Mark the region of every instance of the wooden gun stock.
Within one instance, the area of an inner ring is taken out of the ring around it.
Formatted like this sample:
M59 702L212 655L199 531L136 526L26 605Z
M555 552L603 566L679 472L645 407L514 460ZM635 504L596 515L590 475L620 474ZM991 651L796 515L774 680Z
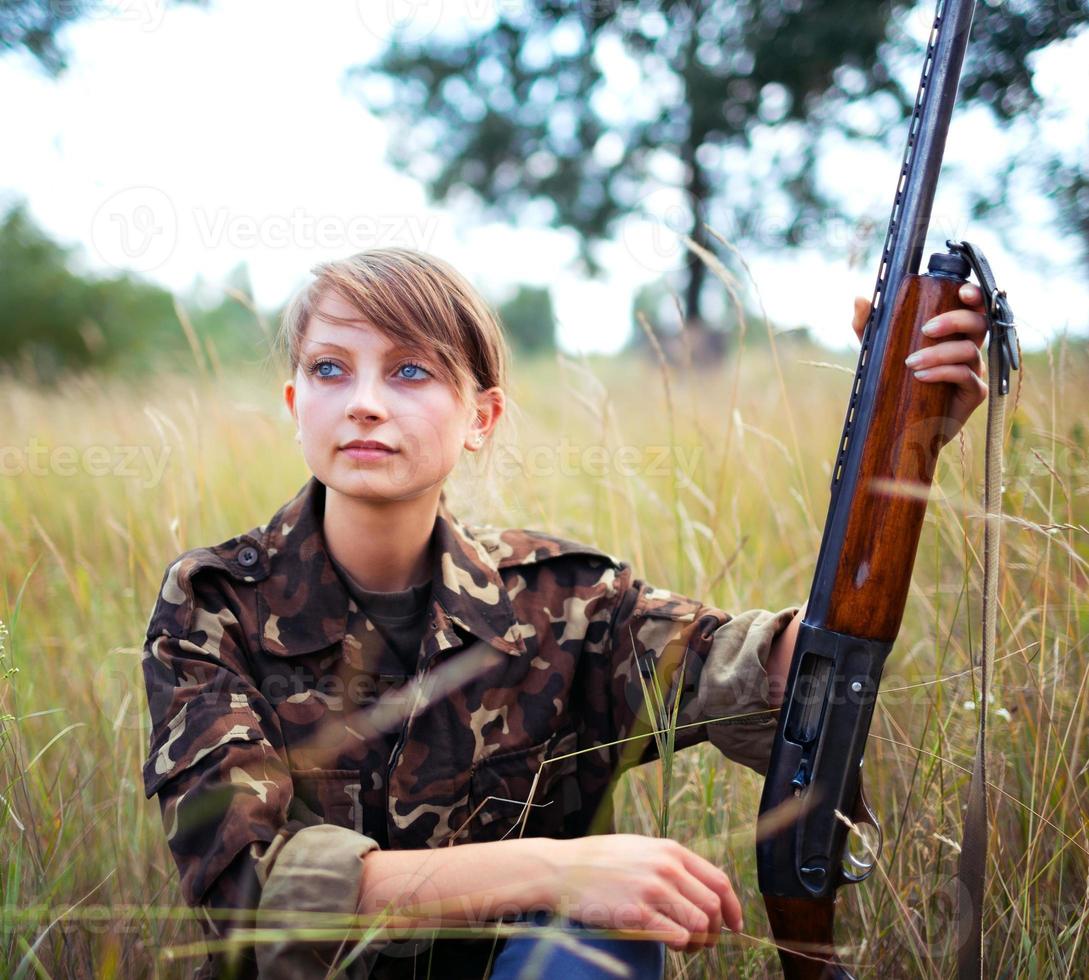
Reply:
M905 277L894 307L889 340L878 378L872 420L866 436L854 496L834 578L828 613L819 625L836 632L892 642L899 632L938 453L956 428L948 413L955 388L950 384L928 384L917 380L903 362L910 353L936 343L921 333L921 326L940 313L964 307L957 294L965 279L926 275Z
M765 905L772 931L779 941L779 953L785 977L789 980L854 980L836 956L832 939L834 930L835 897L823 902L765 896Z

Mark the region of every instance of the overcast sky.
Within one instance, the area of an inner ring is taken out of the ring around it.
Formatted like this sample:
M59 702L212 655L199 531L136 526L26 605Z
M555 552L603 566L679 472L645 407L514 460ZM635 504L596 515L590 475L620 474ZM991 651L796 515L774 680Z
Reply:
M97 15L64 31L71 67L58 81L49 80L23 53L0 59L0 121L4 135L4 167L0 177L0 205L25 197L35 220L60 241L80 247L86 269L132 269L175 290L217 281L241 261L247 262L259 304L270 307L286 299L314 263L377 245L405 244L431 251L451 261L497 302L518 282L552 285L564 349L608 352L621 346L629 331L631 299L637 287L680 263L680 251L664 230L633 220L604 251L608 277L593 283L568 270L576 246L571 234L476 222L474 216L429 205L422 187L385 164L386 131L344 86L346 69L377 54L393 19L415 10L414 29L431 29L440 10L447 19L457 16L457 3L406 0L214 1L208 8L164 7L161 0L106 0ZM947 155L950 177L940 188L932 233L936 244L953 233L982 242L1020 317L1023 344L1036 345L1059 329L1087 330L1089 291L1074 246L1055 242L1041 204L1027 208L1024 242L1053 263L1048 276L1007 252L986 228L967 224L954 178L983 165L998 137L984 113L962 113L954 123ZM875 269L827 260L817 247L747 256L772 321L787 325L806 323L829 345L849 346L851 297L871 293ZM1089 34L1041 61L1037 81L1055 108L1050 133L1083 146L1089 112L1073 103L1085 92ZM831 163L884 229L900 153L848 149ZM462 16L489 17L501 0L461 0Z

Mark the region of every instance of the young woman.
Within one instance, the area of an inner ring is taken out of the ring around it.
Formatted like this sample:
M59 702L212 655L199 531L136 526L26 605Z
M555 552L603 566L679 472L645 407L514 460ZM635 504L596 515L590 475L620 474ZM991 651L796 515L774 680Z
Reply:
M169 564L148 626L144 668L151 720L150 752L143 772L147 796L157 795L185 901L201 910L208 937L220 940L242 925L332 929L213 950L201 975L324 976L336 964L349 976L513 979L530 963L540 976L612 977L593 956L613 956L640 977L662 977L664 948L694 951L741 927L740 905L725 872L674 841L614 832L609 791L625 768L657 758L643 684L655 671L664 690L682 683L677 749L708 739L730 758L763 771L800 613L797 608L734 614L645 583L628 563L595 548L535 530L464 526L448 508L443 485L462 454L482 451L505 411L508 351L497 320L466 280L439 259L406 249L378 249L319 266L285 313L281 336L293 374L283 390L312 479L264 524L212 547L191 549ZM937 318L937 343L922 356L920 381L956 384L956 428L985 397L979 351L985 328L974 286L961 296L976 307ZM533 936L506 939L432 938L425 926L470 927L500 920L524 922ZM357 912L363 921L416 927L416 942L377 935L364 946L330 936ZM566 929L548 944L534 942L541 924ZM854 325L860 331L868 306L859 300Z

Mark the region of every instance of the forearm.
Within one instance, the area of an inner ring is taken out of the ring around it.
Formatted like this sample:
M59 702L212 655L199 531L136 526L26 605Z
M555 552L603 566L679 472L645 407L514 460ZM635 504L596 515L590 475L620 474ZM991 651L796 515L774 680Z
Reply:
M780 705L784 697L787 677L799 629L806 610L804 604L785 629L773 639L765 668L768 676L769 702L773 705Z
M389 926L431 924L477 923L513 915L530 908L553 908L555 898L559 849L569 842L544 838L524 838L430 849L373 851L364 858L359 913L370 916L385 910L389 916L382 921Z

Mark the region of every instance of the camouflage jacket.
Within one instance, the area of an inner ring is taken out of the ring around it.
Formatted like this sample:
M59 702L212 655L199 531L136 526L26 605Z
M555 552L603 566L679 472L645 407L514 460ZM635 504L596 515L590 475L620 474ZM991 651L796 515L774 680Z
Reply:
M168 566L148 625L143 663L151 722L150 747L143 773L146 795L157 795L185 901L200 910L210 940L250 921L222 909L349 913L356 907L362 856L377 847L414 848L497 840L513 835L567 838L612 831L611 787L623 770L658 757L651 725L666 725L662 707L648 707L646 691L659 683L667 706L681 683L676 749L710 739L725 755L762 772L774 729L763 666L772 640L797 610L727 612L635 579L631 565L595 548L534 530L463 526L449 511L443 494L434 531L432 602L415 677L376 675L367 669L380 636L351 598L330 559L321 530L325 487L313 478L265 524L213 547L188 550ZM333 947L286 941L243 950L236 975L324 976ZM434 977L482 976L492 942L442 939L428 952ZM413 947L373 941L348 975L381 978L413 975ZM201 975L229 973L226 958L212 955ZM456 944L458 969L440 961Z

